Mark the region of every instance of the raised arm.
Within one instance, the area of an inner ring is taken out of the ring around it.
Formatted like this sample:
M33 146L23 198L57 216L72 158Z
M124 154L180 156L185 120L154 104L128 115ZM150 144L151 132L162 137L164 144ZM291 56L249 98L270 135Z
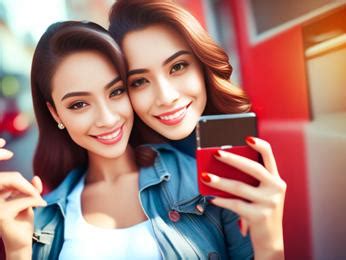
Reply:
M33 207L45 206L46 202L41 198L40 194L42 190L42 185L41 181L38 177L34 177L30 184L19 172L0 172L0 236L4 242L6 254L6 259L31 259L32 247L33 219ZM5 141L0 138L0 161L10 159L13 155L13 153L3 148Z

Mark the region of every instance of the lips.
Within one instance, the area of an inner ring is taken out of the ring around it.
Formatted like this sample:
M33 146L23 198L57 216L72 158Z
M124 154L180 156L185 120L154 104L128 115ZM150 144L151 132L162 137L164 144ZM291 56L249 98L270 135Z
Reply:
M161 122L167 125L175 125L181 122L184 118L186 114L188 109L192 102L189 103L189 104L183 107L178 108L161 114L154 117L156 118Z
M123 133L123 126L125 125L122 125L122 126L114 130L113 131L98 135L93 136L96 140L104 144L105 144L109 145L114 144L118 142L122 139Z

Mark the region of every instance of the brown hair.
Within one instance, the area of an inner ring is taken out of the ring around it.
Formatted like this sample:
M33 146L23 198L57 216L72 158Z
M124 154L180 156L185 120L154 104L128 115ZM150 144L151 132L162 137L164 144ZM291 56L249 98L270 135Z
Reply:
M111 35L121 46L124 38L128 32L143 29L151 25L162 24L169 26L182 35L201 64L203 68L205 77L207 92L207 104L203 114L236 113L246 112L250 110L250 102L243 90L235 86L230 82L230 78L232 71L228 56L225 52L208 34L194 17L187 11L173 1L167 0L118 0L112 7L109 15L110 25L109 30ZM136 124L144 125L137 118Z
M103 27L91 22L87 22L68 21L53 24L48 28L39 41L34 54L31 71L31 86L34 110L39 130L39 135L38 144L35 152L33 166L34 170L34 174L40 176L50 189L55 188L64 178L71 169L82 166L86 166L88 161L86 150L77 145L70 137L66 130L59 130L55 121L48 110L46 102L49 102L54 108L54 103L51 96L52 88L52 79L57 68L65 57L75 52L91 50L99 52L113 64L122 79L126 81L126 71L123 57L118 46Z

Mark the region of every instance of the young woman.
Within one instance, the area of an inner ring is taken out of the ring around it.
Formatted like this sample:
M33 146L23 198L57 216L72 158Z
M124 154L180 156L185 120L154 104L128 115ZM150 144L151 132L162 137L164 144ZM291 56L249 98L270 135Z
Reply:
M128 82L130 99L138 118L135 119L135 133L133 143L138 144L150 142L146 137L150 135L150 128L159 134L156 139L175 140L171 143L188 154L193 154L193 131L201 114L237 113L249 111L250 105L245 94L238 88L232 85L229 79L232 71L227 55L209 36L193 16L172 1L168 0L134 0L130 1L119 0L113 5L110 15L110 33L119 44L124 52L128 65ZM251 147L259 152L263 156L264 165L233 154L220 151L217 157L220 161L240 169L246 174L253 176L260 181L260 185L256 188L237 181L221 178L211 173L205 175L204 181L208 185L239 196L251 202L236 199L214 198L211 203L236 212L241 216L241 223L249 225L250 233L256 259L284 259L283 235L282 224L284 200L286 189L286 184L279 176L274 157L269 144L258 138L249 137L246 141Z
M7 172L0 173L0 235L4 242L8 259L98 259L249 259L254 257L249 237L243 237L239 231L236 214L208 203L207 199L199 195L195 182L196 174L194 159L184 154L167 144L148 145L146 150L156 154L154 165L139 168L141 158L145 158L146 152L137 157L128 142L133 122L133 111L125 87L126 73L123 59L118 47L104 29L92 23L76 22L55 23L43 34L35 51L31 74L33 103L39 129L39 140L34 160L34 172L53 190L43 200L41 196L42 184L39 177L34 177L30 183L17 173ZM0 160L9 158L11 154L3 148L4 142L0 139ZM32 207L38 207L33 218Z

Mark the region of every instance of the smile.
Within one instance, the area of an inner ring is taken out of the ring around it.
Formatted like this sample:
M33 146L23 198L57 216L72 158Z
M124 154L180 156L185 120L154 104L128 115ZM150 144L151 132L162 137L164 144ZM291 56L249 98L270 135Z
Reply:
M175 125L181 122L184 118L186 114L188 109L192 102L191 101L188 105L177 109L173 110L169 112L163 113L159 115L155 116L158 119L163 123L167 125Z
M122 139L123 133L123 124L122 126L111 132L106 133L99 135L93 136L95 137L97 141L101 142L101 143L109 145L114 144L118 142Z

